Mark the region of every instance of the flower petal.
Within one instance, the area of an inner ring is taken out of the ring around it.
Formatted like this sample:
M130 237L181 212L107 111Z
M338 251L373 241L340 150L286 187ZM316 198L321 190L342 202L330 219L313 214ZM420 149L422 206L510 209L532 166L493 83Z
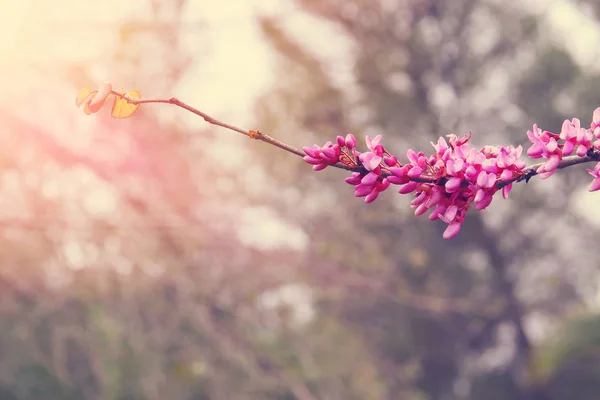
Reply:
M591 183L588 188L588 192L592 192L600 190L600 178L595 178Z
M450 223L446 229L443 234L443 238L446 239L450 239L456 236L460 231L461 227L461 223L455 221Z

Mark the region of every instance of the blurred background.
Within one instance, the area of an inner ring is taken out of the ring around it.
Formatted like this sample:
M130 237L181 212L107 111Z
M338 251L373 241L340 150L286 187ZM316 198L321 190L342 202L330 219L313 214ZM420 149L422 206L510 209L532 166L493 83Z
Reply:
M188 112L168 105L144 105L131 119L113 120L105 110L89 118L73 104L79 88L109 81L117 88L138 90L147 98L175 96L209 114L241 127L259 129L295 147L323 143L338 134L383 135L386 147L403 158L408 148L431 152L429 141L450 133L473 132L473 144L527 144L526 131L534 124L558 132L564 119L577 117L588 127L593 110L600 105L599 4L591 0L450 0L246 0L218 1L184 0L78 1L2 0L0 23L0 399L381 400L525 399L530 400L600 399L600 227L600 197L585 190L591 180L583 166L562 170L548 180L516 185L508 200L496 199L487 212L471 212L457 238L443 241L444 224L413 216L409 198L390 190L368 206L343 182L348 173L333 169L315 173L298 157L223 129L216 129Z

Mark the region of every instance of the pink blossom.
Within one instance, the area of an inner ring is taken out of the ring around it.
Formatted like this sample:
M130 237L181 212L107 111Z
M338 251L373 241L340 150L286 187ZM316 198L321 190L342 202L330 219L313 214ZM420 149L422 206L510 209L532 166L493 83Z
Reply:
M592 131L581 127L580 120L575 118L571 121L565 120L563 123L560 135L560 138L565 141L562 151L563 156L567 156L571 154L577 146L576 154L580 157L584 157L589 149L590 149L592 140L594 136Z
M353 134L347 134L344 140L345 144L345 148L346 147L349 149L353 149L356 147L357 141Z
M597 128L600 128L600 107L599 107L594 110L593 115L592 122L590 128L590 129L596 138L600 138L600 130Z
M337 164L340 160L341 152L341 147L336 143L327 142L322 148L316 145L312 147L304 147L303 149L306 155L303 159L306 162L313 165L313 169L316 171L324 169L329 165Z
M540 175L541 179L545 179L551 176L556 170L562 158L562 150L557 141L561 136L547 131L543 131L535 125L533 127L533 131L527 131L527 135L533 144L529 149L527 153L531 158L544 158L548 160L535 171Z
M595 166L593 170L588 169L588 173L594 177L593 181L591 183L588 188L588 191L593 192L599 190L600 190L600 162L595 165Z
M498 190L495 185L501 180L506 181L522 175L526 163L519 159L523 147L503 146L487 146L479 151L468 144L471 135L460 137L450 134L448 142L441 137L436 144L432 143L435 153L429 157L408 149L407 156L410 164L389 170L394 175L390 180L392 184L402 184L398 192L402 194L414 193L415 198L411 204L417 215L421 215L431 208L430 220L440 219L450 225L444 237L452 237L457 234L471 204L474 203L476 209L484 209L490 205L494 195ZM429 178L431 182L407 182L407 177L411 180ZM503 196L507 196L512 186L507 184L502 191Z
M367 152L360 154L359 158L362 163L367 170L371 171L375 170L379 166L382 161L382 157L377 155L373 152Z
M450 239L456 236L459 232L462 225L461 222L454 221L450 223L449 224L446 230L444 231L443 236L444 239Z
M479 150L469 145L470 133L461 137L452 134L431 144L435 151L430 155L410 149L406 151L407 161L404 165L383 147L381 134L372 139L366 135L365 142L368 150L362 153L356 150L357 141L353 135L338 136L335 143L328 142L323 146L304 147L305 159L317 171L339 162L352 171L352 175L345 179L347 183L354 186L355 197L365 197L365 202L372 202L392 184L399 185L398 193L414 195L411 205L417 216L429 213L429 220L440 220L449 225L442 236L448 240L458 234L472 204L476 210L484 210L490 205L496 193L500 191L503 198L507 199L515 180L530 179L532 172L521 158L523 151L523 146L485 146ZM543 180L555 173L564 157L574 153L579 157L594 156L600 158L600 107L594 111L593 119L589 129L582 128L579 119L565 120L559 134L542 130L536 125L526 134L532 144L526 153L532 158L541 158L545 160L535 171ZM600 190L600 161L592 170L587 170L594 178L589 188L590 192Z

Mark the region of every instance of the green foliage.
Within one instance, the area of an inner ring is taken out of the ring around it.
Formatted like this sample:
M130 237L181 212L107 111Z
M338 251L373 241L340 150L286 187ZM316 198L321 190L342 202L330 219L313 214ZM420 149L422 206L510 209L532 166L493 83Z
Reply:
M17 372L13 386L11 390L17 399L29 399L42 398L52 400L75 400L81 398L81 394L57 378L53 370L40 364L32 364L22 368Z
M534 370L539 380L544 384L551 400L576 399L595 399L600 389L600 316L593 314L579 316L566 321L556 334L550 336L539 348L535 359Z

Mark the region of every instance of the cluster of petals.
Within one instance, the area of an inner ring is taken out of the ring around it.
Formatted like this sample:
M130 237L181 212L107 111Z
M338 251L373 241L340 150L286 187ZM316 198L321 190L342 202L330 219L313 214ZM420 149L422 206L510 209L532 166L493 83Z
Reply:
M531 172L521 158L523 146L488 146L478 149L469 146L470 134L459 138L455 135L448 135L448 141L441 137L437 143L431 143L436 151L430 155L409 149L407 153L408 163L402 164L383 147L380 135L372 139L365 136L367 151L360 152L356 150L357 140L353 135L338 136L335 143L329 142L322 146L304 147L305 159L316 170L322 170L328 166L341 164L353 173L345 181L355 187L355 197L365 197L365 202L370 203L393 184L399 186L399 194L414 194L411 204L418 216L430 211L429 220L441 220L448 225L442 237L449 239L458 234L472 204L477 211L485 209L491 204L494 194L499 191L506 199L514 181ZM587 161L600 158L600 107L594 111L592 123L589 128L583 128L579 119L565 120L559 134L546 131L534 125L527 135L532 144L527 151L528 157L545 159L534 171L543 179L549 178L558 168L565 156L588 157ZM600 161L594 168L587 171L594 177L588 191L600 191Z
M396 179L389 178L394 183L401 183L399 194L415 193L415 198L411 203L416 215L421 215L431 209L429 220L439 219L449 224L442 237L451 238L458 234L472 203L477 210L483 210L489 206L501 183L505 182L501 190L503 197L507 197L512 187L512 179L523 174L525 163L521 159L522 147L487 146L479 151L468 144L470 136L459 138L454 135L448 135L449 141L441 137L436 144L432 144L437 152L430 156L410 150L406 153L410 163L398 168L391 168L390 171Z
M378 136L371 140L369 136L365 137L368 151L362 153L356 150L357 139L351 134L344 136L337 136L336 143L328 142L323 146L304 147L305 155L304 159L307 163L312 164L315 171L323 170L328 166L340 163L351 169L360 170L353 172L351 177L347 178L346 182L355 186L355 197L364 197L367 203L374 201L378 195L389 187L390 183L383 171L387 168L397 165L397 159L389 154L380 143L382 136Z
M563 123L560 133L554 133L547 131L543 131L536 125L533 126L533 130L526 133L532 144L526 153L533 158L543 158L545 161L538 167L536 171L542 179L546 179L555 172L563 158L567 156L574 155L581 157L585 157L591 150L600 151L600 107L593 112L593 119L589 129L582 127L579 119L575 118L570 121L566 119ZM587 171L595 178L589 186L589 191L593 191L600 190L600 179L598 176L600 169L600 163L593 169Z
M408 149L407 155L409 162L403 165L385 149L381 143L381 135L374 138L366 137L367 151L361 153L356 150L356 139L352 134L345 137L338 136L335 143L328 142L323 146L306 147L304 160L313 165L314 170L321 170L330 165L341 163L353 170L352 176L347 178L346 182L355 186L355 196L364 198L367 203L374 201L382 191L386 190L391 184L400 185L399 193L404 194L414 193L415 199L411 202L416 215L421 215L430 210L429 220L439 219L449 224L443 236L449 238L454 237L459 231L470 205L474 203L477 210L485 209L491 202L494 194L499 190L497 184L503 181L509 181L521 173L526 164L520 159L522 147L495 147L489 146L479 150L470 147L468 143L470 136L460 138L450 134L448 143L444 138L440 138L437 144L432 144L436 152L429 156ZM501 188L504 198L508 195L512 185L508 183Z

